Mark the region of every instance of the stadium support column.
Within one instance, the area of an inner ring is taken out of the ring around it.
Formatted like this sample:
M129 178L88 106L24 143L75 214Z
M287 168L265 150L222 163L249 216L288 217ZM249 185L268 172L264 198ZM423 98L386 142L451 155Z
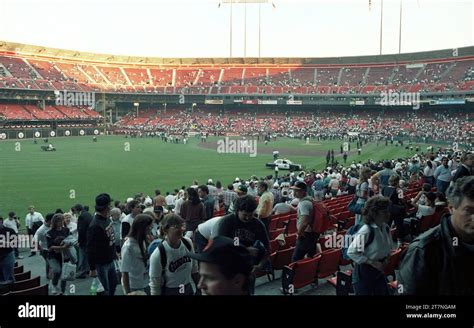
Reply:
M136 116L138 119L139 115L139 102L134 102L134 104L133 104L136 108Z
M103 109L103 113L104 121L106 118L106 100L105 93L102 93L102 97L101 97ZM107 133L107 125L105 120L104 125L104 130L103 132L105 136Z

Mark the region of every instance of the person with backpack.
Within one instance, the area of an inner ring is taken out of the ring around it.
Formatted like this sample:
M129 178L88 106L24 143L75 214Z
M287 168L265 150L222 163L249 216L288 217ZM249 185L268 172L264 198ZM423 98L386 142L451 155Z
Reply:
M314 256L316 253L316 244L320 235L312 229L312 222L314 214L313 207L313 201L307 194L307 186L303 181L298 181L291 188L294 192L296 198L300 199L297 209L297 236L296 247L292 257L292 262L295 262L304 258L306 254L310 257Z
M355 263L354 269L352 275L352 279L354 290L356 295L389 295L386 278L383 270L391 252L392 244L392 240L389 227L386 223L389 219L390 214L389 210L390 200L382 196L374 196L367 201L362 211L363 220L363 224L355 235L348 249L347 254Z
M396 236L398 243L399 247L402 243L405 237L404 226L404 220L406 216L406 209L403 196L403 192L399 186L400 177L394 173L389 179L389 186L385 187L382 191L382 196L387 197L391 202L389 207L390 217L388 224L390 227L392 222L395 222L396 230Z
M151 256L149 273L150 279L150 289L151 295L193 295L194 291L191 285L191 279L197 285L199 281L198 269L196 260L192 260L190 256L194 251L192 242L188 237L183 237L183 233L185 232L184 219L175 214L167 214L161 222L161 236L164 236L164 241L158 244Z
M138 214L133 221L131 229L122 247L121 254L122 261L120 270L122 274L122 286L125 294L128 294L134 291L143 291L147 294L149 294L149 282L148 273L146 269L147 263L147 238L151 232L152 224L152 219L150 215L146 214Z
M104 295L114 296L117 283L117 275L114 261L117 257L115 243L115 238L120 236L115 236L112 220L110 218L110 211L112 208L112 200L109 194L103 193L96 197L95 202L95 213L87 231L87 247L88 261L90 269L90 276L93 278L98 278L104 289Z

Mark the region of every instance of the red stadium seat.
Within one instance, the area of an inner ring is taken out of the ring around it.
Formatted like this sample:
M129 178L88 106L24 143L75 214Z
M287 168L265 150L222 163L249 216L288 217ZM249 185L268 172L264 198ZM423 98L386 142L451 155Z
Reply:
M282 229L278 229L270 231L269 232L269 236L270 240L273 240L281 234L283 234L285 232L285 228L280 228Z
M282 275L282 289L285 294L291 293L291 289L298 289L315 282L316 277L319 263L321 259L321 254L312 258L307 258L290 264L284 267Z
M277 252L272 254L272 268L275 270L282 270L284 266L290 264L293 253L295 249L295 247L290 247L290 248L278 251Z
M340 258L342 257L342 249L331 249L325 251L321 253L322 256L318 272L318 278L324 278L335 274L339 269Z

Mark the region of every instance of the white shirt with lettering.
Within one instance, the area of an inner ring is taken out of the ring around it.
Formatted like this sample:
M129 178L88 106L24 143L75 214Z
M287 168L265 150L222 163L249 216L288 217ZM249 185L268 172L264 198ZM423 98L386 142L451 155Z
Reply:
M191 283L192 279L192 273L197 273L198 271L197 261L190 258L188 250L182 241L180 245L177 249L172 248L167 241L163 241L163 245L166 251L167 263L166 262L165 275L166 287L171 288L180 288L181 285L185 285ZM150 258L150 268L149 272L151 292L152 295L160 295L162 286L162 269L160 251L160 247L156 247ZM185 237L191 246L191 252L194 252L192 241L188 238Z

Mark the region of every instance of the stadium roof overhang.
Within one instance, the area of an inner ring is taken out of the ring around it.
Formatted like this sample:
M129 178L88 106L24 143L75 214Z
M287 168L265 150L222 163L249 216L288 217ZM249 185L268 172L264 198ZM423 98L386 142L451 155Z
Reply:
M126 56L103 54L61 49L16 43L4 41L0 41L0 54L6 55L36 57L40 59L66 60L88 62L97 62L113 64L148 65L192 66L195 65L203 66L224 65L255 65L278 66L287 65L291 66L308 65L334 65L349 64L353 65L362 64L369 64L406 63L441 60L446 59L453 60L454 57L462 58L474 56L474 46L459 48L455 51L450 49L402 54L343 57L307 58L171 58Z

